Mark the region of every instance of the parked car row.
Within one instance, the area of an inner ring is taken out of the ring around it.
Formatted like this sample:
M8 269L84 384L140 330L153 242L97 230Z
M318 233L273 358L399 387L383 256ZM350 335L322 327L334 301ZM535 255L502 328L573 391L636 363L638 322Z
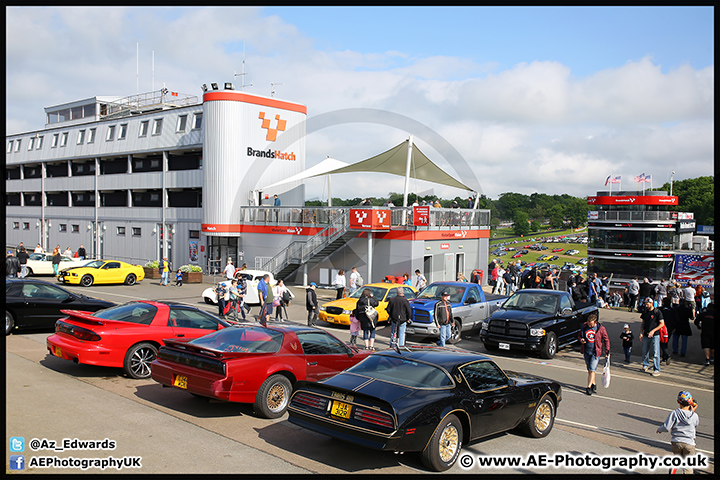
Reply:
M456 464L463 443L519 427L530 437L543 438L551 432L562 395L561 385L554 381L503 370L488 356L453 348L420 346L373 352L347 344L320 328L290 324L262 325L226 321L192 306L169 301L137 300L118 305L65 291L62 287L33 279L6 281L7 302L6 310L29 299L47 298L53 305L38 326L55 317L55 332L46 339L47 355L81 364L121 368L129 378L152 379L177 394L183 393L222 401L252 404L257 416L277 419L287 411L291 422L304 428L369 448L398 452L418 452L425 467L442 472ZM460 339L460 332L495 332L494 318L526 304L501 296L488 296L475 284L464 282L434 282L420 292L406 285L382 283L365 286L385 301L403 288L413 307L413 321L406 333L434 336L434 307L443 292L449 292L453 311L453 343ZM578 321L581 313L561 301L531 318L542 322L548 335L539 342L545 357L571 338L566 329L559 329L556 343L550 341L555 330L546 319ZM358 299L354 297L324 304L325 318L340 322ZM341 313L332 313L331 304L345 301Z

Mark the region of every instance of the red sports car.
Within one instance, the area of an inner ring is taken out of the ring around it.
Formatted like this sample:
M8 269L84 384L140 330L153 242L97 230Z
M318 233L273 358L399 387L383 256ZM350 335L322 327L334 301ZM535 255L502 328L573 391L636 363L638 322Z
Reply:
M565 250L562 248L556 248L551 250L553 251L551 252L556 253L561 252Z
M296 381L318 381L328 378L356 364L368 356L372 352L347 345L326 331L312 327L298 326L262 326L254 324L243 324L233 326L194 340L168 340L151 365L153 379L165 386L183 389L197 396L204 396L231 402L253 403L255 412L266 418L277 418L284 414Z
M232 325L192 306L167 302L135 301L93 313L79 310L60 310L68 316L56 322L55 333L47 338L47 347L50 354L78 363L114 367L122 367L131 378L148 378L150 374L150 362L155 359L159 347L164 345L164 339L173 338L196 338Z

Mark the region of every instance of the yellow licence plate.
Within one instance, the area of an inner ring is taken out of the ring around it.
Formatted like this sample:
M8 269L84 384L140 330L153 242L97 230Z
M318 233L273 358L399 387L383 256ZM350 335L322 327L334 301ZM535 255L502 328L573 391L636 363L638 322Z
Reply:
M176 375L173 384L175 386L183 389L187 389L187 377L182 375Z
M333 404L331 410L331 414L342 418L349 419L352 405L337 401L333 401Z
M58 357L62 357L61 348L59 347L54 347L54 354Z

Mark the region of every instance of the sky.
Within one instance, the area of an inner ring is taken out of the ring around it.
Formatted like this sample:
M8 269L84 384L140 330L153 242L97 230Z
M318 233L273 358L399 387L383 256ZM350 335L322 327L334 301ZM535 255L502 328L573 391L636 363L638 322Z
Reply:
M623 177L613 189L639 190L633 179L641 173L652 176L653 188L667 182L674 170L674 181L714 174L714 8L708 7L95 7L6 7L6 134L14 134L44 128L44 107L96 96L126 96L161 88L202 97L201 84L232 82L248 92L306 104L309 123L314 116L338 111L345 121L308 133L306 140L306 169L329 156L351 164L387 150L413 135L416 146L436 164L466 184L478 184L480 192L494 200L506 192L560 194L585 197L610 188L604 184L609 175ZM334 175L330 183L333 198L378 197L403 190L404 178L376 173ZM412 179L410 192L444 198L467 197L470 192ZM462 178L456 160L445 158L429 135L416 135L429 129L451 144L476 178ZM409 119L388 125L381 122L353 121L353 109L369 109ZM323 178L306 182L306 199L325 199L329 190Z

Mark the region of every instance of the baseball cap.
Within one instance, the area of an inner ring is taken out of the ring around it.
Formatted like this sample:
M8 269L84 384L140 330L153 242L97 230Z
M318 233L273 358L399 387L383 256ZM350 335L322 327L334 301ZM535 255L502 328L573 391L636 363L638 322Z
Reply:
M624 328L629 328L629 325L628 324L624 324L623 327Z
M646 297L643 302L644 303L654 303L652 299L653 298L647 297Z
M446 290L447 291L443 291L441 295L442 296L449 296L450 294L450 292Z
M315 282L311 282L310 285L311 286L317 286Z
M15 253L11 250L8 250L7 253L9 255Z
M689 391L680 391L678 395L677 402L682 405L692 405L695 403L692 396Z

